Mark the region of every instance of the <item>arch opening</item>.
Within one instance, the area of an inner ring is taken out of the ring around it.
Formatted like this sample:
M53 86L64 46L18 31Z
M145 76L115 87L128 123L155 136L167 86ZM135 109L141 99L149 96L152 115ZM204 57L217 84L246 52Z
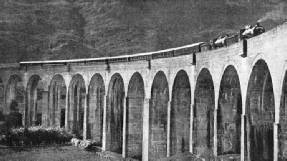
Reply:
M239 78L236 69L232 66L228 66L225 70L221 81L219 95L218 105L217 124L218 152L219 155L230 154L240 154L240 143L241 123L242 105L242 101Z
M52 79L50 83L49 90L49 104L47 116L48 116L48 121L47 119L48 126L56 126L61 127L65 126L65 117L66 109L65 111L66 97L66 87L64 79L61 75L55 75Z
M10 110L15 110L23 114L24 106L24 98L25 92L23 82L20 76L16 75L13 75L9 78L8 83L6 89L6 113L10 113L12 111ZM3 87L4 89L4 84ZM3 96L4 98L4 93Z
M273 160L273 127L275 112L275 106L273 88L272 79L267 65L264 60L259 60L254 66L249 80L247 97L246 100L246 110L247 119L245 129L247 138L245 142L248 158L251 160L263 160L261 161Z
M172 93L171 114L171 137L170 135L171 141L170 139L171 145L171 150L170 154L173 155L189 151L190 129L190 113L191 107L190 109L191 99L191 91L189 79L187 73L182 70L177 73L174 83Z
M156 74L156 75L153 82L151 92L151 103L149 111L149 157L151 160L155 160L159 158L167 157L167 112L169 99L169 95L168 82L165 74L161 71Z
M25 126L37 126L42 125L42 111L45 104L43 97L44 91L44 85L39 75L34 75L30 77L30 78L27 85L27 106L25 110Z
M121 153L122 153L123 135L123 109L125 105L124 102L125 96L124 83L122 77L117 73L113 75L109 84L108 94L107 103L107 113L106 118L107 116L107 149L114 152Z
M78 75L73 76L69 88L69 93L68 91L69 96L68 122L68 129L72 131L72 133L76 135L76 137L81 139L83 138L84 110L86 99L86 93L85 82L83 78L80 74L76 74Z
M142 146L143 124L143 118L142 114L144 106L144 84L143 79L139 73L135 73L132 77L129 83L128 89L127 100L127 131L126 135L127 139L127 156L130 157L137 159L141 159L142 157Z
M105 91L104 81L101 75L97 74L95 74L92 78L89 86L88 99L88 110L87 116L88 120L87 125L87 139L90 139L95 142L98 146L102 146L103 130L103 114Z
M214 92L214 86L212 78L210 72L205 67L199 74L197 80L195 89L193 115L194 115L193 126L193 147L196 154L201 154L205 153L209 154L209 156L213 155L214 125L214 110L215 106L214 99L215 99Z

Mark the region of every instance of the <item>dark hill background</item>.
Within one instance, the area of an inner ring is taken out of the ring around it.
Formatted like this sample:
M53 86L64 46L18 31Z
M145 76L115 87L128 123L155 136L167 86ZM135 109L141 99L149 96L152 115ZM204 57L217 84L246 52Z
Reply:
M213 38L223 34L232 34L237 32L241 28L248 24L253 24L260 21L264 27L268 30L286 21L287 17L287 3L283 0L169 0L0 0L0 63L6 63L35 60L48 60L82 58L109 56L128 54L158 50L180 46L200 41L208 41Z

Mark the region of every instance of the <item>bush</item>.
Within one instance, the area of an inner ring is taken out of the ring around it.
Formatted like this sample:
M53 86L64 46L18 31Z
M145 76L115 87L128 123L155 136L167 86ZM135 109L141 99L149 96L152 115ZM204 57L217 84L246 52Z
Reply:
M22 114L18 112L13 112L9 114L8 114L5 119L5 122L6 128L11 129L9 128L17 127L21 127L22 125Z
M41 126L32 126L34 127L24 128L25 127L17 128L11 128L6 134L4 138L2 138L2 142L6 142L7 145L12 146L21 146L47 144L60 144L65 143L70 141L72 137L72 134L71 134L64 129L62 128L58 128L54 127L44 128Z
M18 112L13 112L7 115L3 115L3 121L0 121L0 135L6 135L10 129L17 127L21 127L22 125L22 114Z
M0 111L0 121L5 121L5 114L4 116L3 111Z

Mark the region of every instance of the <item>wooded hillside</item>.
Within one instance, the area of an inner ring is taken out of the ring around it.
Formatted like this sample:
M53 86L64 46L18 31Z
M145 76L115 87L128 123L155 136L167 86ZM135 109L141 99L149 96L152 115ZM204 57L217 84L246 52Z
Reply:
M45 60L66 59L111 56L127 54L132 54L157 50L180 46L200 41L209 41L209 39L222 35L235 33L247 24L254 24L259 20L267 30L284 22L287 18L287 8L285 2L279 0L259 1L254 2L239 1L235 2L228 0L182 0L178 1L170 0L1 0L0 3L1 8L0 13L0 63L6 63L33 60Z

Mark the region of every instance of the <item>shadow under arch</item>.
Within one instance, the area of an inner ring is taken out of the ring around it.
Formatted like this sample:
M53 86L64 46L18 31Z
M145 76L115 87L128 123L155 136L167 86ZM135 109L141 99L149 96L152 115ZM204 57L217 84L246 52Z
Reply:
M241 124L242 104L242 100L240 83L238 74L234 66L229 65L225 70L222 76L220 87L218 104L217 121L217 134L218 132L217 138L218 142L217 145L218 155L231 154L240 154L240 144Z
M287 154L283 152L286 151L287 147L284 142L286 142L287 138L286 133L287 133L287 129L283 127L287 127L287 71L285 71L284 78L282 86L282 93L280 103L280 116L278 130L278 144L279 148L278 157L279 161L282 161L287 159Z
M214 99L215 101L214 86L213 81L210 73L208 69L207 68L203 68L200 72L197 78L195 90L194 95L194 104L193 113L194 117L193 124L193 143L194 153L198 154L202 154L204 153L208 155L206 157L211 159L213 155L213 149L214 141L213 143L214 133L214 114L215 104Z
M161 158L167 157L167 113L169 98L169 91L167 78L163 71L159 71L155 76L153 82L151 92L151 102L149 112L149 159L154 160Z
M43 95L44 91L44 86L41 77L38 75L32 75L29 80L27 85L26 94L26 104L24 116L25 119L24 124L25 122L25 126L35 126L42 125L42 114L44 103Z
M172 90L171 113L170 120L171 118L171 134L170 139L171 147L170 156L174 155L189 151L190 133L190 119L191 105L190 107L191 101L191 90L189 78L185 70L180 70L177 74L175 78Z
M47 122L48 126L56 126L61 127L65 126L65 116L66 111L65 107L66 103L66 92L67 88L63 76L59 74L53 76L49 86L49 103L48 110L47 114L48 120Z
M6 107L7 109L7 104L5 102L5 88L4 83L1 77L0 78L0 121L4 121L4 113L5 115L7 110Z
M130 157L141 160L142 156L142 149L143 121L143 117L144 99L145 95L144 86L144 82L142 76L137 72L132 75L132 76L129 82L128 88L127 101L127 130L126 135L127 139L127 156Z
M106 140L107 146L106 145L107 149L108 150L113 152L122 153L123 135L123 111L125 104L124 105L125 93L124 83L123 79L119 73L115 73L111 78L108 89L107 108L106 120L107 124Z
M246 138L245 141L246 157L250 160L263 160L261 161L273 160L273 124L275 120L275 106L273 88L272 80L269 69L266 62L260 58L255 64L252 69L248 84L247 94L246 101L246 117L245 134Z
M87 121L88 119L87 126L87 139L90 139L95 142L98 146L102 146L103 132L103 112L104 106L105 92L105 88L104 81L101 75L97 73L96 75L95 73L91 79L88 89L88 99L87 112L88 110L87 117Z
M82 138L83 136L84 113L84 109L86 101L86 88L84 79L82 75L78 74L77 74L75 75L74 75L70 83L68 94L68 126L67 124L68 129L72 131L76 136L78 138Z
M17 105L18 110L22 110L24 105L24 97L25 93L24 86L22 79L19 75L12 75L9 79L6 88L6 94L5 98L6 98L5 104L7 109L6 110L7 113L11 112L10 111L10 109L9 109L12 103Z

